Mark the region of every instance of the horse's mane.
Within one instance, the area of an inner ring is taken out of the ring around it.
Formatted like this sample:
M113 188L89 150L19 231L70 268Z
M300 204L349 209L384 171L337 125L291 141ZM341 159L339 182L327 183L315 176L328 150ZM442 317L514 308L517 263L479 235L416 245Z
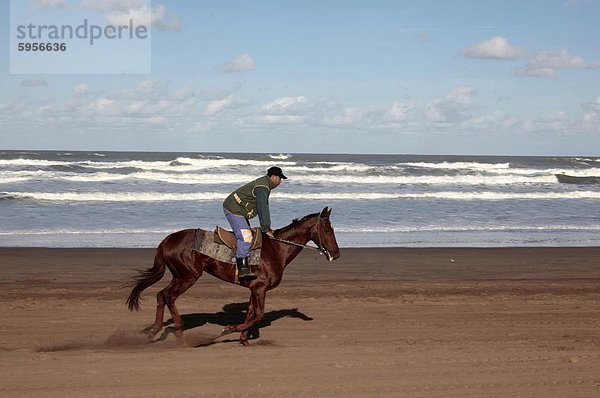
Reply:
M299 224L303 223L306 220L313 217L317 217L320 213L318 211L317 213L313 213L305 216L299 219L295 217L292 221L292 223L275 231L276 233L280 233L293 228Z

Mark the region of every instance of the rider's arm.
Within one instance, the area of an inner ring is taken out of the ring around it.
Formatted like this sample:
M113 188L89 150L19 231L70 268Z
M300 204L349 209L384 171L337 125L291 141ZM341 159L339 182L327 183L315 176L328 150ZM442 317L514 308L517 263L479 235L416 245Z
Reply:
M259 218L261 230L265 233L271 231L271 224L269 206L268 200L269 198L269 190L265 187L261 186L257 186L254 191L256 198L257 207L257 211Z

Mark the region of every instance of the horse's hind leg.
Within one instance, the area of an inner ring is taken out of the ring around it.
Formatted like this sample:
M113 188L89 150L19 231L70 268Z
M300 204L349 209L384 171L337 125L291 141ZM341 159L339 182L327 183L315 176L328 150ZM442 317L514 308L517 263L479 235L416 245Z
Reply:
M164 320L164 312L165 306L169 302L173 302L173 308L169 307L170 312L171 312L176 329L177 327L177 322L176 318L181 319L174 305L174 302L177 297L182 294L191 286L195 283L198 277L192 277L192 280L182 279L174 276L170 283L163 289L157 293L157 305L155 319L154 323L143 331L151 339L162 329ZM173 316L173 309L177 314L177 316Z
M178 310L175 305L175 300L195 283L200 276L190 275L185 278L178 278L173 280L174 283L170 284L165 290L163 295L164 301L170 312L174 323L176 337L180 346L184 343L182 339L183 335L184 325Z
M143 332L147 334L148 338L151 339L162 329L163 324L165 303L164 297L164 293L166 289L162 289L157 295L157 306L156 310L155 321L153 325L143 330ZM169 286L174 282L172 281Z

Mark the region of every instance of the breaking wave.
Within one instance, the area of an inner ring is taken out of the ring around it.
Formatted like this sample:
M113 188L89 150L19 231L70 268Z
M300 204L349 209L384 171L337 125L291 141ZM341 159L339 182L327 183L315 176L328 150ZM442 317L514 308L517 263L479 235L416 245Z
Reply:
M407 199L418 200L436 199L441 200L483 201L522 200L550 200L554 199L575 200L600 199L600 192L588 191L562 192L531 192L527 193L497 192L471 192L447 191L445 192L404 193L363 193L359 192L293 193L273 193L272 197L282 200L328 200L333 201L338 200L351 201ZM224 192L168 193L160 192L28 192L1 192L0 199L27 199L32 200L88 202L92 201L103 202L167 202L190 201L205 201L224 200L228 193Z

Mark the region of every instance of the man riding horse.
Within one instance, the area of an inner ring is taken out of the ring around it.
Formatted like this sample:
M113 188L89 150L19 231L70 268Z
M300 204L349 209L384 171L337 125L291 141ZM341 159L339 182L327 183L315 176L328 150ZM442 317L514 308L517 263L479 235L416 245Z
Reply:
M249 220L257 215L259 218L261 231L271 237L274 237L271 225L269 206L269 199L270 191L278 187L283 179L288 179L283 173L281 168L275 166L268 169L266 175L238 188L227 197L223 203L223 207L225 215L234 232L237 241L236 260L240 280L251 280L256 279L256 275L251 271L248 262L249 253L252 242L252 233Z

